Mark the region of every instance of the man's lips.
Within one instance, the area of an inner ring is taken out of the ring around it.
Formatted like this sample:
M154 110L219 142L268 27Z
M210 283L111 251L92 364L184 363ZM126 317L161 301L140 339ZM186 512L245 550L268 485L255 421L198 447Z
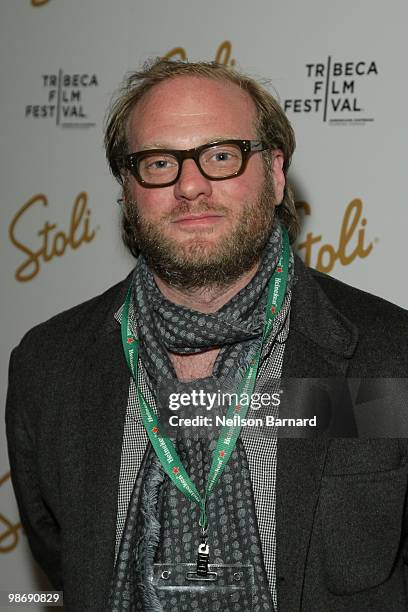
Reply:
M209 225L213 224L218 223L224 218L224 215L220 213L210 212L203 213L197 214L188 213L190 214L180 215L171 222L180 226L188 226Z

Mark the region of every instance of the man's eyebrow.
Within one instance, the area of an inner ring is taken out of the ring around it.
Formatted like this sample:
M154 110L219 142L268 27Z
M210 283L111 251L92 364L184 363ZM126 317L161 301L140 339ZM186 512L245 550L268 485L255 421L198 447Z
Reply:
M140 151L148 150L153 149L181 150L187 150L172 146L165 142L152 142L143 145L139 150ZM208 144L219 141L232 140L239 139L239 136L233 136L218 135L205 139L201 144L196 147L189 147L192 148L196 148L203 145Z
M144 145L140 148L140 150L144 150L160 148L161 149L172 149L165 143L156 142L154 143L148 143Z

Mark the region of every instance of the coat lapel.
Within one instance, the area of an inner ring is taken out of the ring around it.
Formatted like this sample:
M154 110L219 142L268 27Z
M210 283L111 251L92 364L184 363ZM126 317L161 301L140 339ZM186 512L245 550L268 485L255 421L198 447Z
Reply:
M130 376L122 349L119 323L114 318L114 314L124 301L124 290L119 293L117 300L93 336L91 349L87 353L87 374L82 391L82 415L85 431L87 466L86 465L85 518L89 533L88 550L89 574L86 578L93 587L92 602L93 609L101 610L105 608L114 565L118 488L123 431L127 404Z
M301 610L302 592L308 551L319 494L321 480L327 452L328 440L322 437L315 439L278 439L276 499L277 579L278 605L280 612L293 612ZM292 297L290 331L286 345L282 375L283 379L344 377L357 342L357 332L354 326L335 309L311 274L297 257L295 271L297 278Z

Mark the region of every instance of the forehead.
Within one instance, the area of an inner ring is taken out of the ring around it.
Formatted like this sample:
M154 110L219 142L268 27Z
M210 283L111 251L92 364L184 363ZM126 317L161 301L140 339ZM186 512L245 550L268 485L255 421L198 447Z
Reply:
M241 90L239 86L231 82L218 81L202 77L182 76L169 79L153 87L134 108L129 118L128 131L130 147L169 146L190 148L217 138L256 138L255 127L256 109L253 101L247 92Z

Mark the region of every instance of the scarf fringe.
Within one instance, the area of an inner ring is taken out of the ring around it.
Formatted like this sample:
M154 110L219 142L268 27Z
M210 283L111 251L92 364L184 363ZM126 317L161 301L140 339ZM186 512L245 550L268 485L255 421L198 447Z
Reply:
M144 527L143 532L137 544L138 551L136 568L137 585L143 596L143 601L144 607L147 612L164 612L153 583L153 568L155 555L160 541L160 534L161 526L156 517L158 499L160 488L165 479L165 475L157 458L154 456L149 472L148 476L145 480L146 484L143 490L141 502L141 512L143 519Z

